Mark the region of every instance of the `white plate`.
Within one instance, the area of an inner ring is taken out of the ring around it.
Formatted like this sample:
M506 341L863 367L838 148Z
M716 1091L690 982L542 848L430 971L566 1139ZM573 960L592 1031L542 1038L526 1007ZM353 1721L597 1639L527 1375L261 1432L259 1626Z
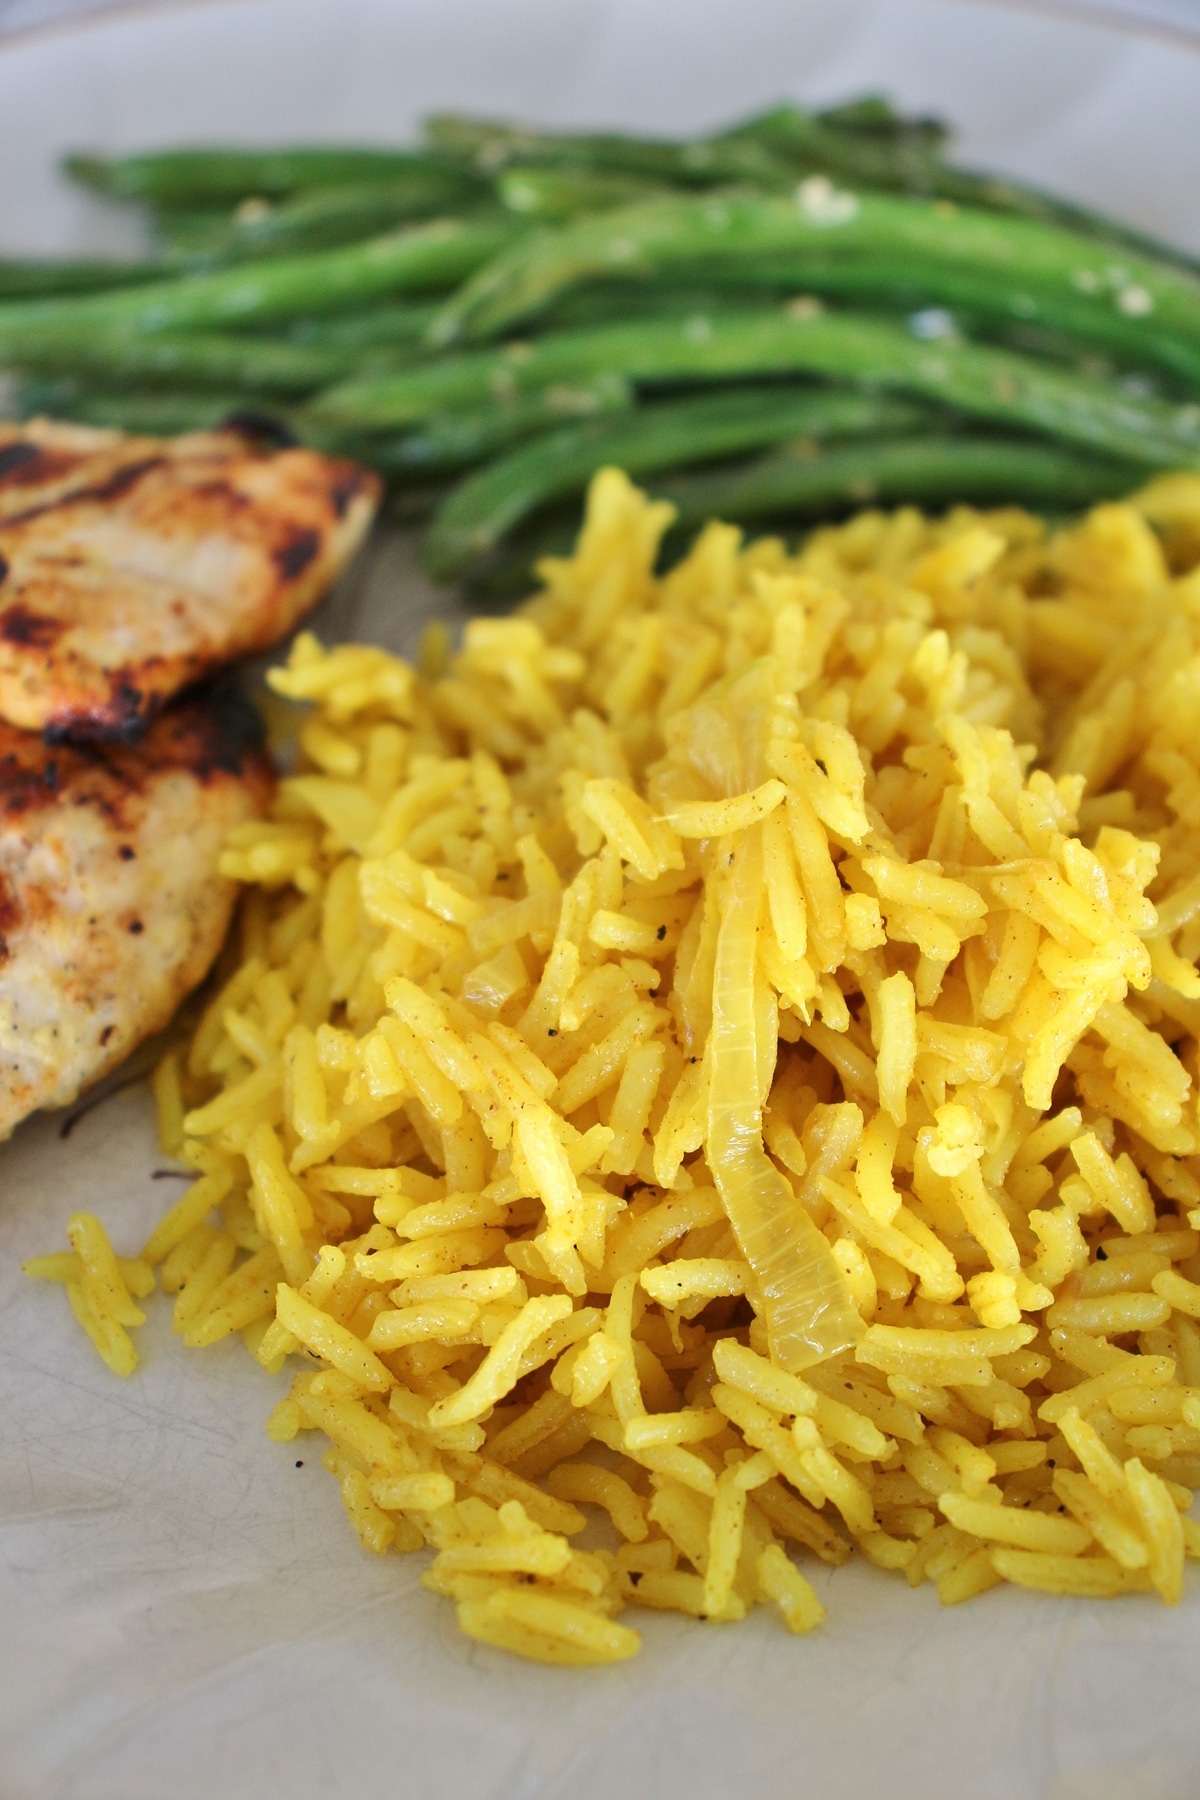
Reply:
M312 1447L278 1448L261 1431L275 1391L236 1345L185 1355L171 1338L162 1302L153 1309L139 1374L123 1385L99 1365L56 1293L21 1280L19 1258L59 1244L68 1211L83 1204L102 1213L120 1246L134 1248L176 1186L150 1178L157 1161L144 1092L111 1100L60 1143L57 1119L32 1121L0 1155L0 1786L5 1800L292 1800L501 1800L712 1800L742 1791L761 1800L1194 1800L1200 1785L1200 1592L1173 1613L1142 1597L1098 1607L999 1590L959 1611L860 1565L816 1575L831 1616L816 1638L793 1641L764 1613L730 1628L641 1615L646 1645L637 1661L602 1673L549 1672L512 1662L458 1637L450 1609L418 1586L420 1558L374 1560L357 1547ZM0 247L64 251L112 241L112 224L53 177L53 159L72 145L115 150L190 140L396 139L429 108L459 106L549 122L699 129L791 92L819 101L873 88L953 118L969 158L1037 180L1200 250L1196 53L1183 45L1063 17L946 0L221 0L202 8L129 15L0 50ZM396 565L375 578L362 624L401 642L432 597Z

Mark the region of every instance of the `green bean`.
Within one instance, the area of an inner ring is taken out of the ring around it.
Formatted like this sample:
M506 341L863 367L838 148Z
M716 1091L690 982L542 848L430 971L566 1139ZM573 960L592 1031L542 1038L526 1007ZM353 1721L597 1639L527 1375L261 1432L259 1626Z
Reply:
M166 207L192 209L235 204L248 196L281 197L306 189L365 183L397 183L449 176L462 186L470 181L469 173L451 168L446 159L424 150L349 148L319 146L273 149L183 149L114 158L75 154L64 159L64 169L75 181L111 197Z
M164 335L137 337L111 331L86 335L64 336L31 345L18 358L19 368L52 375L76 375L101 383L227 390L287 395L308 394L362 364L358 353L258 338L218 334Z
M567 291L538 320L539 328L555 330L609 321L690 316L714 310L726 313L790 301L803 309L812 294L866 302L869 307L918 316L913 330L947 335L957 326L971 337L995 337L1020 347L1055 344L1051 355L1077 365L1095 349L1115 358L1123 366L1140 372L1152 368L1169 374L1191 394L1200 393L1200 344L1163 333L1147 334L1141 321L1115 312L1098 314L1073 294L1056 297L1053 324L1043 321L1043 309L1033 294L982 285L974 275L910 260L901 268L889 257L806 253L802 259L784 256L706 265L707 286L686 287L646 280L587 283ZM747 276L754 285L741 287Z
M930 121L907 122L890 113L887 129L883 130L876 101L870 113L875 129L854 128L833 115L814 114L791 104L777 107L711 136L680 142L612 134L553 134L447 114L427 121L427 133L435 146L489 171L522 163L601 178L606 174L621 174L687 188L739 181L770 191L789 187L798 173L822 173L874 188L930 195L939 193L943 170L938 154L945 132ZM1020 209L1014 198L1005 210Z
M1136 465L1107 461L1035 443L991 438L919 436L824 450L815 458L784 450L734 468L671 476L653 484L655 497L669 499L677 508L679 528L693 528L714 517L742 522L795 515L811 516L832 510L879 503L1018 502L1065 511L1128 491L1141 477Z
M868 94L850 101L816 111L814 117L826 128L888 139L917 138L938 150L948 144L950 129L942 120L927 116L912 118L899 114L885 96ZM747 122L747 129L756 122L752 120Z
M97 292L151 282L162 278L166 271L160 261L22 259L0 259L0 301L17 300Z
M547 166L565 171L623 175L671 185L709 186L718 181L749 181L779 185L789 180L789 165L756 141L732 137L681 142L616 134L553 134L462 115L442 114L425 120L425 135L433 148L489 176L511 166Z
M537 564L545 556L569 557L577 541L580 525L580 509L577 502L567 502L550 514L540 515L532 528L507 538L486 558L464 571L459 583L473 606L479 609L501 605L508 606L528 596Z
M630 386L619 378L604 376L575 388L557 385L503 404L462 412L453 412L433 418L417 430L388 438L347 436L330 441L329 447L367 462L384 473L397 476L462 469L567 420L626 411L634 404Z
M166 258L175 266L189 255L200 255L207 252L213 243L221 238L229 229L231 214L228 206L217 209L179 211L161 210L153 212L150 222L154 240Z
M437 310L436 303L392 303L333 316L299 317L282 327L288 339L296 343L334 350L357 351L390 348L408 348L419 344Z
M784 104L732 128L711 141L718 146L753 145L779 167L798 173L821 173L875 189L896 190L925 196L937 192L940 140L925 132L897 128L887 134L846 131L793 104Z
M501 202L508 210L525 216L551 220L568 217L581 212L604 210L645 197L657 185L634 176L600 173L588 170L513 166L502 170L496 181L496 192Z
M1154 259L1196 275L1200 270L1198 259L1150 235L1127 226L1083 206L1067 202L1030 186L988 173L944 165L939 168L933 187L938 196L950 203L997 212L1060 227L1108 248Z
M964 321L970 320L970 335L1006 337L1011 326L1036 326L1070 341L1074 360L1092 350L1101 350L1133 369L1153 368L1169 374L1193 394L1200 393L1200 340L1148 328L1145 318L1094 306L1087 295L1064 288L1048 297L1031 284L981 280L977 272L912 256L901 263L891 254L816 252L796 256L762 257L747 266L745 259L731 258L724 266L710 265L704 271L717 292L724 277L725 307L734 298L741 275L748 275L756 286L750 291L761 295L763 283L771 283L778 292L802 292L864 302L867 306L910 313L950 309ZM561 317L564 303L556 302L550 316Z
M1200 461L1200 409L1124 393L1112 385L1012 351L959 342L923 343L895 322L860 315L801 311L795 307L753 313L646 322L550 335L529 342L455 357L381 379L346 382L325 392L312 404L313 415L329 424L381 428L418 420L442 409L480 404L493 396L612 371L641 383L802 373L919 395L962 412L1153 466Z
M110 294L0 308L0 352L11 353L27 342L118 327L135 334L259 324L345 309L390 295L430 289L461 277L513 237L513 223L440 220L402 230L346 248L247 265Z
M475 407L565 381L585 380L608 371L642 382L766 375L806 371L812 356L807 326L780 308L723 315L716 313L660 318L552 333L529 341L459 353L390 375L348 380L319 395L310 408L313 418L331 426L380 430L411 424L452 408Z
M236 393L150 393L109 390L67 382L51 384L27 383L18 387L18 411L25 418L39 413L140 435L163 436L217 429L227 420L245 412L245 395Z
M539 325L554 331L641 319L690 318L702 313L760 310L795 296L797 285L790 272L775 282L749 288L737 280L721 286L717 270L710 285L628 281L600 282L569 291L540 320ZM420 343L439 309L440 302L418 303L399 301L348 313L312 318L299 318L273 330L282 330L292 341L336 348L406 347ZM916 293L903 296L908 311L922 302Z
M427 121L427 135L435 146L489 171L525 162L566 172L590 173L595 179L618 173L684 187L735 181L770 188L786 187L799 166L889 189L902 188L931 193L944 131L929 121L907 122L889 112L887 129L881 129L880 102L868 103L873 129L863 129L864 111L856 128L837 114L810 114L792 105L776 108L711 136L681 142L619 134L554 134L448 114Z
M600 173L610 169L681 186L709 186L722 181L748 183L768 191L785 187L799 173L822 174L871 188L946 199L976 208L1065 227L1104 244L1150 256L1195 271L1197 260L1094 211L1005 178L948 166L941 155L948 132L937 120L901 118L884 100L871 97L814 114L791 103L772 108L713 136L681 143L613 135L557 135L453 116L430 120L427 128L433 143L489 172L515 160Z
M904 437L823 447L814 455L810 447L787 448L737 465L659 477L646 483L655 498L672 501L678 516L663 545L667 554L682 551L698 527L712 519L779 526L878 504L1021 504L1061 514L1128 491L1140 479L1137 469L1019 440L980 437ZM512 533L490 555L463 571L464 585L475 600L512 601L528 592L532 568L545 555L569 555L579 529L578 506L567 503L540 511L534 520Z
M402 186L369 185L306 192L277 204L257 197L242 203L231 217L224 215L219 228L178 247L177 253L186 260L204 259L207 263L229 262L327 249L373 237L415 218L453 210L471 197L449 171L434 171Z
M797 172L821 172L874 187L951 200L964 205L1065 227L1110 246L1133 250L1195 271L1196 260L1089 208L1063 201L1038 189L994 175L947 165L939 155L945 135L933 120L901 120L882 101L860 103L871 109L882 105L890 116L890 125L872 130L839 130L838 113L812 114L791 104L774 108L724 135L728 138L751 138L775 157L790 162ZM855 104L840 111L854 116Z
M881 398L812 389L766 390L756 388L670 402L611 419L597 419L548 434L492 463L459 485L436 516L425 547L425 566L435 578L450 578L488 551L517 524L550 500L580 491L597 468L614 462L636 475L797 438L857 435L910 427L920 415L914 407Z
M576 220L520 239L478 270L443 310L430 335L438 344L498 334L536 315L569 288L589 278L687 271L738 258L751 270L760 258L810 255L823 267L836 256L865 256L893 263L898 275L915 259L929 281L941 270L960 300L972 274L982 299L1001 289L1014 306L1031 296L1046 321L1053 324L1055 302L1069 302L1073 321L1084 311L1102 321L1116 314L1139 326L1148 345L1159 333L1200 343L1200 280L1151 258L1130 256L1113 269L1094 243L1054 226L960 209L948 215L943 207L885 195L842 192L816 177L800 186L795 198L672 196Z
M781 281L745 286L740 280L721 283L718 269L707 284L646 280L617 280L588 283L568 291L538 318L539 329L556 331L649 319L685 319L709 313L761 310L796 296L797 283L789 276Z

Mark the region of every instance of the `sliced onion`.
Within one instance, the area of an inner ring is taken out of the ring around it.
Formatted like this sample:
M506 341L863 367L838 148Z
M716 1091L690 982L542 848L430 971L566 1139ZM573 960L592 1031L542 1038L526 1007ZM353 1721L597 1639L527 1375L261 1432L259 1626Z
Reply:
M858 1341L865 1329L831 1248L763 1147L761 1094L769 1085L769 1072L759 1067L761 1053L756 1023L757 939L764 887L760 827L754 827L730 841L732 857L724 877L715 971L706 1157L744 1259L753 1270L774 1359L792 1373L839 1354Z

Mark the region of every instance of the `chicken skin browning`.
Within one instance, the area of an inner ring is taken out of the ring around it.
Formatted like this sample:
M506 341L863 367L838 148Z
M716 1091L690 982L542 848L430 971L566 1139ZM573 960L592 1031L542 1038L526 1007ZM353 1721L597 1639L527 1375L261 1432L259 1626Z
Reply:
M65 1105L166 1023L182 998L203 979L221 946L235 902L235 884L217 871L221 847L230 828L261 813L271 793L272 778L255 712L234 692L192 698L161 714L138 745L49 745L36 736L0 724L0 1138L37 1107Z
M342 571L367 532L380 494L377 478L368 470L303 449L259 451L234 430L159 440L35 419L20 425L0 425L0 720L56 738L133 739L175 693L234 658L266 648L287 633Z

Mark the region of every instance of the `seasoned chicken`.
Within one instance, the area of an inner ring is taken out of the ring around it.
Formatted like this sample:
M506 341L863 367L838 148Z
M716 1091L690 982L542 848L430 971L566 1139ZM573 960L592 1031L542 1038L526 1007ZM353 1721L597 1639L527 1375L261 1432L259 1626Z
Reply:
M50 747L40 739L0 723L0 1138L35 1108L65 1104L168 1021L179 1001L208 971L228 927L236 885L218 874L217 861L228 828L261 812L271 791L270 767L259 745L259 721L249 704L234 694L184 701L160 716L138 746Z
M380 490L375 475L349 462L333 461L301 448L260 452L233 430L158 440L36 419L23 425L0 425L0 719L56 737L133 738L173 693L230 659L267 647L292 628L346 564L370 525Z

